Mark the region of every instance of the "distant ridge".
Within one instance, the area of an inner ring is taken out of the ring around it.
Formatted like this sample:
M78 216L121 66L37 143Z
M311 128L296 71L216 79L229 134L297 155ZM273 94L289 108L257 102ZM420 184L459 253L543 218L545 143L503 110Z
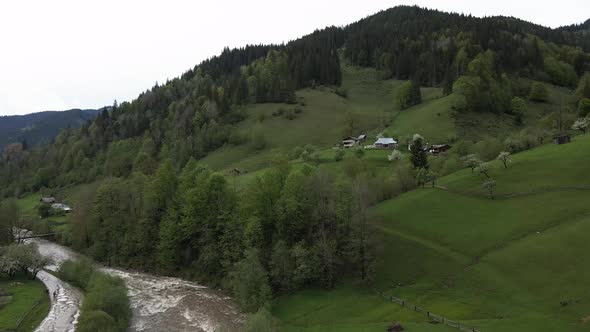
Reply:
M100 111L95 109L72 109L64 111L46 111L24 115L0 116L0 150L4 148L7 144L19 142L25 142L29 147L44 143L49 143L62 129L70 127L77 128L86 122L95 118Z

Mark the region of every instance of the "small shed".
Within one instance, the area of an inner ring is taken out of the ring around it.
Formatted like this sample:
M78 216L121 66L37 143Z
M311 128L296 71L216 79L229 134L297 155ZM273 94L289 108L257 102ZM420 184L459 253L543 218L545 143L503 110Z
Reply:
M357 141L359 142L363 142L367 139L367 135L363 134L362 134L358 136Z
M358 139L355 137L346 137L342 142L343 149L344 148L349 148L353 147L358 143Z
M395 139L391 138L387 138L383 137L384 138L379 138L374 144L375 148L382 149L393 149L397 147L397 142Z
M53 197L42 197L40 200L41 203L50 204L52 204L56 202L56 199Z
M437 145L432 145L430 148L429 152L436 155L437 154L447 151L451 148L451 146L447 144L441 144Z
M571 142L571 136L568 134L564 133L562 134L558 134L554 136L554 143L559 145L569 143Z

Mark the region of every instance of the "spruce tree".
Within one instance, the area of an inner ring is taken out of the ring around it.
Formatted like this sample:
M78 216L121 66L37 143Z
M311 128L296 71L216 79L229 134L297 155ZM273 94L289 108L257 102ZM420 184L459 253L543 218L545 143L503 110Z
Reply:
M415 134L410 148L411 152L411 161L414 167L418 169L421 168L428 169L428 163L427 154L424 147L424 140L422 136Z

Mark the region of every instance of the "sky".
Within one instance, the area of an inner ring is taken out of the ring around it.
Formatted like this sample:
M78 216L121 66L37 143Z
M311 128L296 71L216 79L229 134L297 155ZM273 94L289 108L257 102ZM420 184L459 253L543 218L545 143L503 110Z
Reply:
M10 1L0 2L0 115L24 114L48 110L62 110L74 108L97 108L112 104L114 100L129 101L158 82L176 77L205 59L220 53L225 46L238 47L250 44L287 42L320 28L333 25L342 26L396 5L407 4L479 16L508 15L551 27L580 23L590 18L590 0L535 1L496 0L492 1L458 0L389 1L381 0L301 0L293 1L265 0L215 0L211 1L169 0L163 1L141 0L28 0Z

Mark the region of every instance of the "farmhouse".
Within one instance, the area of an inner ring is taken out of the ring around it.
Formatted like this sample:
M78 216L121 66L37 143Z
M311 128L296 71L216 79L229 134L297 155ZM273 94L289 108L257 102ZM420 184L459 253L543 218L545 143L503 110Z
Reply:
M397 141L392 138L379 138L374 144L375 148L382 149L393 149L397 147Z
M41 203L50 204L52 204L56 202L56 199L53 197L42 197L40 200Z
M432 145L429 150L430 153L435 154L435 155L446 151L450 149L451 147L450 145L446 144L441 144L439 145Z

